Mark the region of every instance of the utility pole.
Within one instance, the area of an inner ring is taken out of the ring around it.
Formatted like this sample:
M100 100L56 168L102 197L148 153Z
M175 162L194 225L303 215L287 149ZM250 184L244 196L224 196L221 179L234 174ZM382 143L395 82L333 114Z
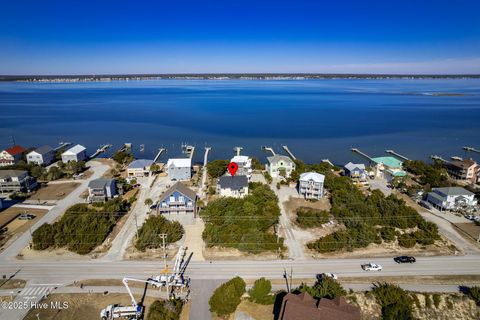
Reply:
M293 267L291 267L290 274L290 291L292 289L292 285L293 273Z
M139 230L138 226L137 215L135 210L134 209L134 214L136 229L136 239L138 239L138 228Z
M286 269L284 267L284 271L283 276L286 281L287 292L289 293L290 291L289 283Z
M162 238L163 253L164 263L165 269L167 269L167 262L166 245L166 240L167 234L165 233L161 233L163 234L159 234L160 238Z

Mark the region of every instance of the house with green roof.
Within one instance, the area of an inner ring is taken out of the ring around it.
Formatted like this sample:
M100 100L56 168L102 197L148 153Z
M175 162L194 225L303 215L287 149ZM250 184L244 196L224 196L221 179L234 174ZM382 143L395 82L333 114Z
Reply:
M389 156L380 157L372 158L372 160L375 164L376 176L386 179L389 182L395 178L401 178L406 176L408 174L402 169L403 162L394 157Z

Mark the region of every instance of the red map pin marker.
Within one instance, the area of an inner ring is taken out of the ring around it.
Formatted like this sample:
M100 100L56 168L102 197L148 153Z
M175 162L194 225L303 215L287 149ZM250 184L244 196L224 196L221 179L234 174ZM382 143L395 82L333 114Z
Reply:
M232 162L228 165L228 169L232 177L235 175L238 169L238 164L234 162Z

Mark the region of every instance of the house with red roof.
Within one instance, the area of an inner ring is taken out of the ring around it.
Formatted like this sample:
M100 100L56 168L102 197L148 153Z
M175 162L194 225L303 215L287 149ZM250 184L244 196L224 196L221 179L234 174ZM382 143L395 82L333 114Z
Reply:
M4 150L0 152L0 166L9 166L14 164L21 160L24 152L27 151L25 148L19 145L16 145L12 147Z

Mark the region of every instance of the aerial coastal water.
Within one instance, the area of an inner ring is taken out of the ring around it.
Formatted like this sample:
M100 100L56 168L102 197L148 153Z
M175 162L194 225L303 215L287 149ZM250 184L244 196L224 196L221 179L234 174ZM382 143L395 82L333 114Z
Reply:
M197 145L194 161L203 160L203 145L213 146L209 159L233 156L233 146L244 146L244 154L258 156L263 162L268 154L261 150L261 146L267 145L282 153L281 146L286 144L296 156L308 162L316 162L327 158L336 163L363 160L350 152L350 147L356 147L373 156L384 155L384 149L392 149L411 158L427 160L430 155L473 157L480 161L480 155L464 153L462 146L480 147L480 79L436 79L432 80L378 79L374 80L348 79L330 79L326 80L166 80L56 83L0 82L0 148L9 145L10 136L14 136L17 143L26 147L47 144L54 146L63 140L86 145L92 154L100 144L112 143L116 149L125 142L131 142L138 157L153 158L158 148L164 145L169 151L164 157L180 156L182 142ZM144 154L139 153L139 144L145 144Z

